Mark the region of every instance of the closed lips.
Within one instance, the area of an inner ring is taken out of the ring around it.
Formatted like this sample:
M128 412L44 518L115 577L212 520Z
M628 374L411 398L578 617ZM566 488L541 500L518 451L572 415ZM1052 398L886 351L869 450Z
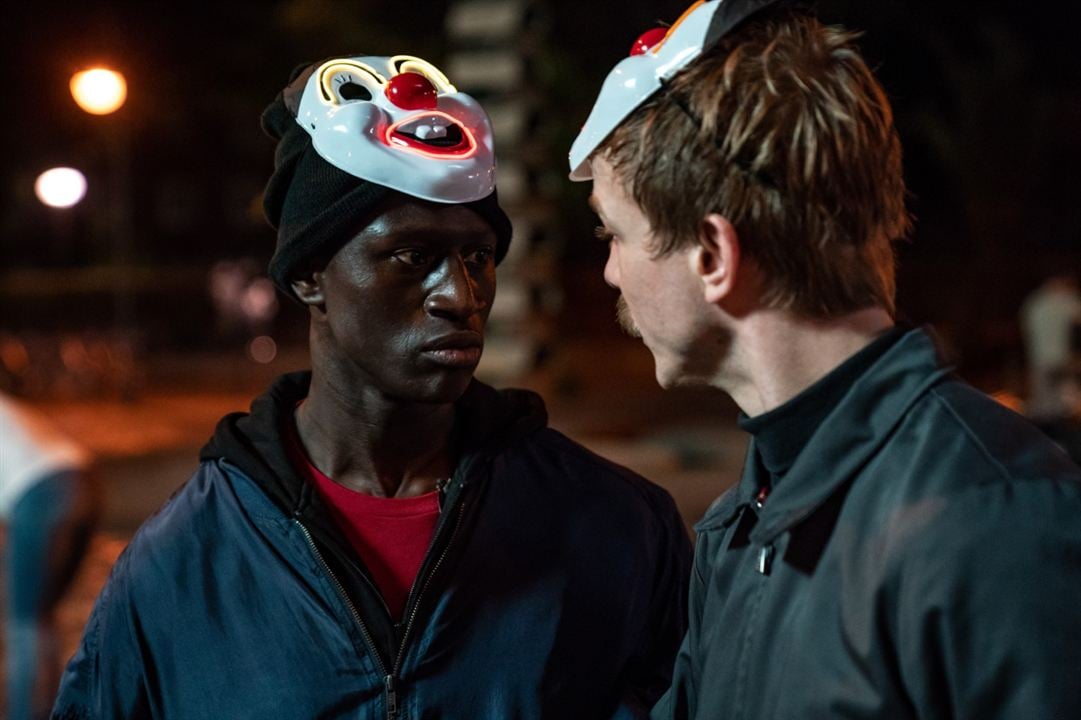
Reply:
M423 346L422 350L426 351L430 351L454 349L460 349L479 348L483 346L483 338L479 335L475 333L462 333L440 338Z

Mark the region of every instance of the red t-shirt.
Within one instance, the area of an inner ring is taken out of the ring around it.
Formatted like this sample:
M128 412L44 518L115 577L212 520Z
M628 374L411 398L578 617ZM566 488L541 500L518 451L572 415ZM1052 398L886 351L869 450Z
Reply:
M395 620L401 619L410 590L430 545L440 513L438 491L410 498L382 498L351 490L335 482L314 466L303 447L294 423L289 421L286 433L290 458L299 474L314 486L328 506L332 516L368 569Z

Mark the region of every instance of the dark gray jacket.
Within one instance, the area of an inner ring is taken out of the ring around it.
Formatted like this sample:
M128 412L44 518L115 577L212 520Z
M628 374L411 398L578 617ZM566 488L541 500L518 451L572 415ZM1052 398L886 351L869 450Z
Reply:
M677 659L673 687L653 711L653 718L813 720L819 718L953 718L1031 720L1081 719L1081 471L1027 422L948 374L939 363L931 337L917 329L899 339L848 391L759 510L753 501L761 470L753 444L741 483L719 500L700 522L690 600L690 628Z

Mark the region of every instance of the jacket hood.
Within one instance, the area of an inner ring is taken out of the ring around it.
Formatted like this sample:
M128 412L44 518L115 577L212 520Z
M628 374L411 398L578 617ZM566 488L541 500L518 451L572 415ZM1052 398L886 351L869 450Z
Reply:
M224 460L236 466L258 483L285 513L292 515L309 497L306 486L289 461L282 430L297 404L307 396L311 378L310 370L285 375L277 379L265 393L254 400L249 413L231 413L220 420L213 436L200 452L200 461ZM496 390L474 379L456 405L456 429L461 451L459 463L474 455L495 455L512 444L547 425L546 409L540 395L524 390Z

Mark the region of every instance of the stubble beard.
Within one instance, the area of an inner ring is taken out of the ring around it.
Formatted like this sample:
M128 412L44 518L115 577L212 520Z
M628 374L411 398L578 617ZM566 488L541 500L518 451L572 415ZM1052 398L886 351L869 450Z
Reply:
M636 338L641 338L641 332L633 321L629 307L624 297L620 295L617 300L616 307L616 318L618 323L622 330L630 336Z

